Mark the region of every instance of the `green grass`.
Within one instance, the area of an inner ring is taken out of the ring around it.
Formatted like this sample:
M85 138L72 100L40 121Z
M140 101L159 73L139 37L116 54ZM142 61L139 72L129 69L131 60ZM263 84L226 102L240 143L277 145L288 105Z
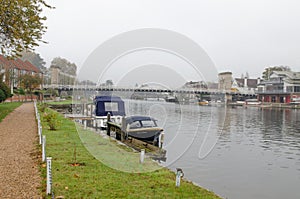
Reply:
M72 104L72 100L64 100L62 101L57 101L51 102L47 102L47 104L52 105L59 105Z
M23 103L17 102L13 102L11 103L1 103L0 106L0 122L11 112L16 108L18 107Z
M121 149L125 146L118 147L116 142L106 139L99 135L78 127L79 131L77 132L74 122L59 115L59 120L61 120L61 125L58 131L49 131L43 122L43 135L46 135L46 148L47 156L52 158L52 168L53 190L55 197L60 196L64 196L64 198L204 198L208 199L215 198L220 198L213 193L192 184L191 182L183 181L180 187L175 187L175 174L167 169L163 168L159 169L157 164L147 159L143 165L138 163L138 154L130 151ZM45 193L46 185L46 169L44 164L41 168L43 176L43 188L42 192ZM84 166L71 166L74 161L74 155L76 145L76 157L77 163L80 163ZM120 171L124 168L130 168L135 167L134 171L129 169L128 172ZM141 172L155 168L153 172ZM142 173L135 173L137 171Z

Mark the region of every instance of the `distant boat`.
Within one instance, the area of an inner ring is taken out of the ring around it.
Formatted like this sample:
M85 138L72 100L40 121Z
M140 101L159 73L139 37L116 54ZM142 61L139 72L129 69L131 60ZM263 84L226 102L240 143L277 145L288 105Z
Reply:
M231 106L241 106L245 105L245 101L235 101L237 102L232 102L227 105Z
M166 102L179 103L178 99L176 98L178 97L169 96L165 98L165 100Z
M125 116L125 109L124 102L120 97L116 96L96 96L94 100L94 103L96 107L95 110L95 121L98 127L102 129L106 129L107 127L107 118L108 112L111 116L111 120L112 122L120 124L122 121L122 117Z
M207 105L210 103L206 100L201 100L203 101L199 101L198 104L202 106Z
M261 102L256 99L246 99L245 101L245 105L248 106L256 106L261 105Z

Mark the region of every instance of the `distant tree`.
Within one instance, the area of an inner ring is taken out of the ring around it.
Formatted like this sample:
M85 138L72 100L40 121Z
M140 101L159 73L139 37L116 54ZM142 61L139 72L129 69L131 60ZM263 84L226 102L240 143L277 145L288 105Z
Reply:
M5 92L4 94L3 90L0 89L0 103L4 101L5 101L6 97Z
M3 101L8 98L11 97L11 93L9 88L3 81L3 74L1 74L0 77L0 89L2 97L1 96L2 100Z
M105 85L108 86L113 86L113 81L111 80L106 80L106 81Z
M270 76L271 75L273 71L291 71L290 67L288 66L272 66L274 67L269 67L265 68L262 74L262 78L265 80L269 80Z
M71 62L64 58L58 57L57 57L53 59L51 63L51 66L59 67L60 68L62 72L72 75L76 76L77 67L75 63L71 63Z
M34 75L25 74L26 75L22 75L20 78L21 85L28 93L32 95L32 91L38 87L42 82L42 80L37 74L33 76Z
M45 67L46 62L41 58L39 54L35 53L36 52L28 51L25 50L20 53L21 57L19 58L22 59L24 61L28 61L35 66L41 69L44 69Z
M0 13L0 44L1 54L9 56L19 56L19 52L21 52L25 49L33 49L34 47L39 45L38 42L42 42L42 36L45 32L47 28L44 24L46 17L44 16L40 16L42 12L44 7L51 8L44 0L1 0Z

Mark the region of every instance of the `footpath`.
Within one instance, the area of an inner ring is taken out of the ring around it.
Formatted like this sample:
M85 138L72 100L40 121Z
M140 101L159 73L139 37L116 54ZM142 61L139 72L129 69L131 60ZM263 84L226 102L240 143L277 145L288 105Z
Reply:
M38 166L40 156L36 146L38 138L37 127L33 103L25 103L16 109L0 122L0 198L42 198L38 189L41 185L41 179Z

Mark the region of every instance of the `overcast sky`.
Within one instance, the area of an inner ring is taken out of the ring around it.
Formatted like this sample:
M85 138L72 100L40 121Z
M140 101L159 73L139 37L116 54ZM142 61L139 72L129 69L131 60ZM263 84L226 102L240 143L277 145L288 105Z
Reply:
M200 45L206 52L215 64L218 72L231 71L235 77L240 77L242 73L248 72L251 77L255 78L260 76L265 67L276 65L284 65L289 66L295 71L300 71L300 1L296 0L126 0L86 0L82 1L68 0L48 0L47 2L57 8L53 10L46 10L45 14L48 18L46 23L48 30L43 39L50 43L42 45L35 50L46 60L48 66L53 58L59 56L65 58L81 67L89 55L102 43L114 36L124 32L142 28L159 28L175 31L188 37Z

